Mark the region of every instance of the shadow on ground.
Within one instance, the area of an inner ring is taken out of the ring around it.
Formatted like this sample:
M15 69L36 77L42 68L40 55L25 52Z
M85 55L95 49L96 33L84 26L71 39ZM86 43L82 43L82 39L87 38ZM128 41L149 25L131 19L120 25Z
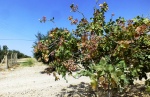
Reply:
M59 97L150 97L150 93L149 92L145 92L145 85L140 84L130 85L126 87L123 91L124 92L117 92L117 89L115 90L116 89L110 90L109 94L107 90L103 90L103 89L99 87L98 91L93 91L89 83L80 82L82 83L75 85L72 84L66 88L62 89L60 93L54 96ZM40 72L41 74L48 73L46 74L51 74L54 70L55 72L55 68L51 67L47 67L49 68L45 68L45 70Z
M60 94L57 94L56 97L96 97L96 96L95 92L91 90L92 91L88 90L91 89L89 83L87 83L81 82L80 84L76 85L72 85L72 84L65 89L62 89Z
M45 74L45 73L50 75L51 73L55 71L55 68L52 66L50 66L44 69L44 70L39 73L44 74Z
M81 82L80 84L76 85L71 85L64 89L62 89L60 93L55 96L58 97L109 97L108 95L108 91L104 91L103 89L99 89L99 91L97 92L92 90L89 83L87 83ZM114 91L111 91L110 93L110 97L150 97L150 93L145 92L145 86L143 85L138 85L140 84L136 85L128 86L122 93L118 93ZM99 96L96 95L98 94Z

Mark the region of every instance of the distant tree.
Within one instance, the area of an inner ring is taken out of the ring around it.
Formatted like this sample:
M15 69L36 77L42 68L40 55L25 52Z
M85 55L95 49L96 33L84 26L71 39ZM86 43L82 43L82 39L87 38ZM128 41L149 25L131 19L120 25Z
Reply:
M8 50L8 49L7 45L3 45L2 48L3 46L3 50L0 45L0 63L4 57L4 56L7 52L9 57L10 57L12 53L17 53L17 55L18 59L23 58L30 58L30 56L24 54L19 51L15 50Z
M0 48L0 63L2 60L3 56L3 52L1 48L1 45Z
M4 53L6 54L8 50L8 49L7 45L4 45L3 48Z
M24 54L19 51L15 50L9 50L8 56L11 56L12 53L17 53L17 57L18 59L23 58L29 58L31 57Z

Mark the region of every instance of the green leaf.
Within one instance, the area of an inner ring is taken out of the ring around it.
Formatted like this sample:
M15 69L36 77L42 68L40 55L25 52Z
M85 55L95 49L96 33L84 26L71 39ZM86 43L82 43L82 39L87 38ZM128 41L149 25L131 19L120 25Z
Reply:
M138 75L136 69L135 69L131 71L131 73L133 76L137 76Z
M126 48L124 44L121 44L120 47L122 48Z
M93 74L91 72L83 70L84 71L80 71L78 74L78 75L83 76L87 76L91 77Z
M99 65L103 65L102 66L106 65L106 63L107 63L105 58L103 57L102 57L99 63Z
M126 76L124 74L119 77L123 80L127 79L126 78Z
M99 71L103 71L104 70L104 66L100 65L98 66L94 66L94 68L93 66L94 70Z
M110 64L109 63L106 67L106 69L109 73L110 72L114 71L114 67Z
M150 59L150 55L148 55L149 60Z
M113 79L118 85L119 80L117 75L114 71L114 73L111 73L111 78L113 78Z
M121 75L120 79L122 79L123 80L125 85L127 85L129 83L125 75L123 75L125 74Z
M138 22L138 20L139 19L135 18L134 17L133 22Z
M150 92L150 86L147 86L146 88L146 92Z
M93 25L90 27L93 29L96 27Z
M124 83L125 85L129 84L129 81L126 79L124 79Z
M54 55L58 57L60 55L60 51L59 50L55 52L57 53Z
M118 76L120 76L124 73L120 70L116 70L117 77Z
M146 18L142 21L146 24L150 22L148 18Z
M62 47L61 45L59 48L60 51L63 51L64 49L63 45Z
M143 68L143 65L139 65L140 68Z
M126 68L126 65L123 59L122 61L120 61L117 65L118 68Z
M98 85L98 82L94 79L92 79L91 84L93 90L96 90Z
M100 73L100 77L101 76L105 75L105 71L103 71Z

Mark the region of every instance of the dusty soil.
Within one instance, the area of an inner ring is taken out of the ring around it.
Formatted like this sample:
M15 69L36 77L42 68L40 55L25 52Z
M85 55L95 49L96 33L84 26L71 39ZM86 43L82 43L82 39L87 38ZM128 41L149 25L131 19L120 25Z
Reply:
M0 97L62 97L60 96L64 97L66 95L67 97L67 94L62 94L62 89L63 90L71 85L76 85L82 83L80 82L84 82L86 83L90 82L89 78L85 77L81 77L78 81L78 79L74 79L72 76L68 76L67 79L68 79L68 83L62 78L59 79L61 80L55 81L55 77L54 79L53 75L43 74L40 73L48 66L37 64L35 66L31 67L19 67L15 69L8 70L2 71L0 73ZM63 92L67 92L65 91L63 91Z
M62 78L60 75L60 80L56 81L53 75L43 74L41 73L47 66L37 62L35 63L37 64L31 67L20 67L20 66L16 68L15 67L8 70L1 70L0 73L0 97L94 97L95 93L94 92L89 89L91 89L89 85L90 81L91 80L87 77L82 77L78 79L76 79L71 76L67 76L68 82ZM133 94L137 96L120 96L123 97L150 97L150 96L146 94L146 96L136 95L142 88L138 88L138 89L131 86L130 89L133 89L130 91L129 89L126 93L125 91L125 94L135 93ZM137 81L135 83L145 84L144 83L143 81ZM139 86L137 87L142 87L140 86ZM102 96L100 97L105 97L103 96Z

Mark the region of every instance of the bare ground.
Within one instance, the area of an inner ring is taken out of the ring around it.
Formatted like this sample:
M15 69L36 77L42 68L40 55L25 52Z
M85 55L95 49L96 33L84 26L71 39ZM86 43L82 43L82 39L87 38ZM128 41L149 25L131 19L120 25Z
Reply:
M87 77L82 77L78 79L75 79L71 76L67 76L68 82L68 84L60 75L60 80L56 81L53 75L43 74L40 73L48 66L44 65L40 65L42 64L37 62L35 63L37 64L31 67L20 67L20 66L14 69L4 70L0 70L0 97L95 97L94 94L95 96L94 92L90 91L89 90L90 86L89 88L90 79ZM135 93L140 91L136 89L137 88L130 87L134 89L131 89L136 91L132 91L132 93ZM150 97L150 96L146 94L148 96L130 96L131 97ZM144 81L138 81L134 82L137 83L144 84ZM129 91L128 91L129 95L131 92ZM130 97L128 96L124 96L126 97ZM103 95L102 97L104 97ZM127 95L127 92L126 93Z
M59 79L61 80L55 81L53 75L41 74L40 72L44 70L47 66L43 65L40 65L38 64L32 67L20 67L14 70L10 70L2 71L0 73L0 97L61 97L61 90L65 88L71 84L74 85L78 84L82 82L89 82L90 80L86 77L81 77L80 80L74 78L70 76L67 77L68 81L68 83L62 78Z

